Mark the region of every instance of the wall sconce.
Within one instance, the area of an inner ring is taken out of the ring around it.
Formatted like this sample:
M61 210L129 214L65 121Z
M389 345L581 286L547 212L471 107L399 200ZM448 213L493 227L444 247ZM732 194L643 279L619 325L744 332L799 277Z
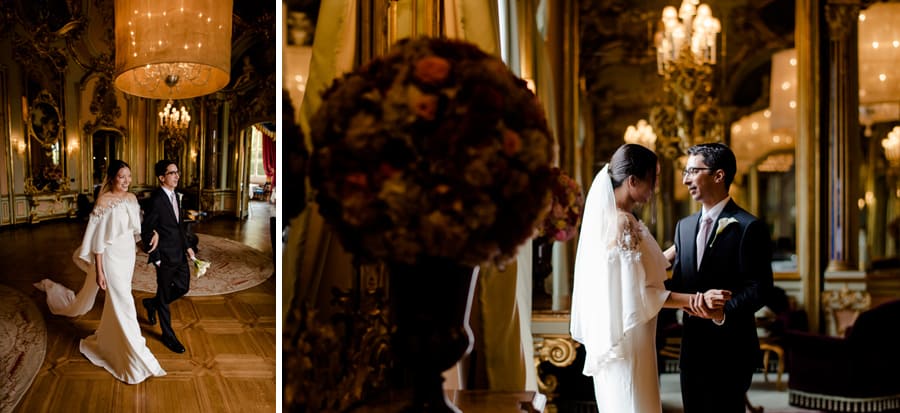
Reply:
M67 151L70 156L74 151L75 151L79 149L79 144L77 140L71 140L68 145Z

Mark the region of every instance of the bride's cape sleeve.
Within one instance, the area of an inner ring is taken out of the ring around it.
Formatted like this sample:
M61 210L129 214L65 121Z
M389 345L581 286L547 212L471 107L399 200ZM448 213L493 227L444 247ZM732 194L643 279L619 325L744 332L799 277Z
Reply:
M633 328L654 318L661 308L668 294L664 289L658 275L648 274L643 255L641 242L654 242L652 238L643 236L640 225L633 217L612 208L595 209L593 214L586 208L576 259L570 329L573 339L585 345L586 357L583 373L590 376L596 375L609 360L634 357L626 347L622 346L623 340ZM586 203L591 203L591 192ZM664 277L664 268L659 270ZM612 189L608 188L610 198Z
M49 279L44 279L33 285L39 289L46 292L48 307L53 314L74 317L83 315L92 308L99 288L96 282L96 274L94 264L94 253L103 253L108 245L119 235L127 231L135 232L127 226L135 220L134 214L129 211L129 220L115 219L113 210L117 205L99 204L91 214L81 245L74 252L72 256L73 263L79 268L85 272L84 282L77 294L68 288Z
M109 246L113 244L122 234L134 234L136 224L139 229L139 223L133 222L139 219L121 203L127 201L116 201L116 202L99 205L92 211L78 254L79 260L76 260L76 264L85 271L87 266L93 268L95 254L103 254ZM128 216L123 219L117 217L116 213Z

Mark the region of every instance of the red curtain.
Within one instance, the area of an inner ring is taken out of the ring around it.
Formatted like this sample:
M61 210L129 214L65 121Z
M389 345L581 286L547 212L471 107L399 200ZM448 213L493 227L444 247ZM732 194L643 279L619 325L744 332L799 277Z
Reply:
M263 165L268 182L271 182L271 187L273 190L276 184L275 180L276 176L276 151L275 140L264 135L262 138L262 149Z

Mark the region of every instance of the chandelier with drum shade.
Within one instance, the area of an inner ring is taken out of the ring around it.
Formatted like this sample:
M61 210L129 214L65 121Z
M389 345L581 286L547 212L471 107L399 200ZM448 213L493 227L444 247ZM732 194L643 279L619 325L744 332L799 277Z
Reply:
M184 99L211 94L226 86L230 80L232 21L233 0L195 0L187 2L180 0L115 0L115 86L124 93L152 99Z
M669 159L677 159L690 147L696 144L722 140L722 115L713 94L714 73L713 68L716 63L716 38L721 29L719 20L713 16L708 4L699 4L699 0L684 0L678 10L672 6L664 7L662 15L662 29L656 33L657 61L658 72L663 78L664 100L651 109L650 122L657 136L657 151Z

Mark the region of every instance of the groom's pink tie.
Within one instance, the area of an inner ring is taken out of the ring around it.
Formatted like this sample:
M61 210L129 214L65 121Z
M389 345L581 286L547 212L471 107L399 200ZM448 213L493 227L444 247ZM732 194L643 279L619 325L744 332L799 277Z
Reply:
M173 208L176 218L180 217L179 216L179 210L177 202L175 197L176 197L174 191L170 197Z
M698 232L696 240L697 256L697 268L699 271L700 264L702 260L705 250L710 230L712 226L712 219L709 217L707 217L703 219L702 218L700 228Z

